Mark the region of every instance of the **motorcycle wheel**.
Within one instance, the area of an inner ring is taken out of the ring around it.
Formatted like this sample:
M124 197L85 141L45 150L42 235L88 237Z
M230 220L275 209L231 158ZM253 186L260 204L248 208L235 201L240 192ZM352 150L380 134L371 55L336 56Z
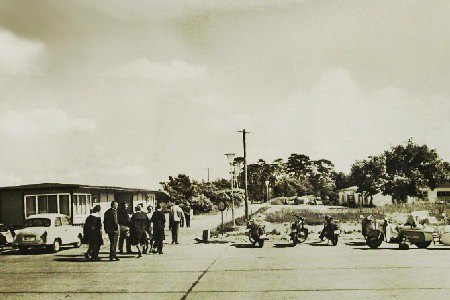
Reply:
M427 241L423 242L416 242L415 244L418 248L423 249L427 248L431 243L431 241Z
M259 248L262 248L264 245L264 240L259 240L258 243Z
M332 241L332 245L335 246L336 246L338 242L338 237L339 237L336 233L333 237Z
M250 233L249 236L249 241L254 245L258 242L254 239L253 238Z
M301 229L297 234L297 239L298 243L303 243L307 239L308 235L309 234L307 229L305 228Z
M400 243L399 245L399 249L402 250L409 250L409 245L405 243Z
M382 243L382 240L378 239L375 237L368 237L366 241L366 243L370 248L375 249L379 247Z
M293 245L296 246L297 243L300 243L298 242L298 238L297 234L293 233L292 236Z

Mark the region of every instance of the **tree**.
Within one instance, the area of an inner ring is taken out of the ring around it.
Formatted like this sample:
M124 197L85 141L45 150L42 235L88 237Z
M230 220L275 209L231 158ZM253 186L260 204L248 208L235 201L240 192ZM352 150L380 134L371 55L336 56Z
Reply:
M190 200L194 193L194 189L190 179L186 174L180 174L176 177L169 176L169 182L160 182L164 190L168 193L172 200L176 200L175 199L183 201Z
M268 164L262 159L260 159L257 164L249 164L247 169L248 175L248 184L249 198L255 200L261 200L265 199L266 192L266 188L265 181L269 181L273 185L275 178L272 173L272 165Z
M243 191L239 189L235 189L232 193L231 189L226 189L228 190L221 190L214 192L211 198L211 202L217 205L220 201L223 201L227 203L230 208L231 206L231 202L233 198L235 205L240 206L241 204L244 200L245 196Z
M243 173L244 165L244 157L237 157L235 158L234 159L233 165L235 168L234 172L235 171L237 176L236 179L236 183L238 188L240 187L244 187L244 171Z
M401 202L405 202L408 196L417 197L423 197L426 190L435 188L440 184L450 179L448 163L441 161L435 149L430 149L425 145L420 146L414 143L410 138L406 144L393 147L384 153L386 162L386 181L383 193L392 195L393 199Z
M310 169L309 169L311 162L309 157L305 155L301 154L291 154L287 161L286 168L290 176L294 177L299 180L306 178L308 176Z
M273 197L279 197L283 196L287 197L298 196L302 196L311 193L312 187L309 183L309 181L304 181L300 182L293 178L283 178L276 181L273 187Z
M314 192L323 199L329 199L335 189L334 172L334 165L331 161L324 159L319 160L310 162L310 171L308 175L309 181L313 187Z
M284 178L288 178L289 175L287 169L286 163L280 158L276 159L275 159L272 164L272 174L275 178L276 181L280 180Z
M381 156L370 157L366 160L361 160L356 162L352 165L351 172L351 180L358 186L357 192L361 193L365 196L368 196L370 199L370 206L374 205L373 204L373 196L381 192L383 184L385 183L385 159L383 155L379 155Z
M352 180L351 176L346 174L342 172L338 172L340 173L335 172L333 175L333 176L335 183L335 190L338 191L345 188L352 186Z

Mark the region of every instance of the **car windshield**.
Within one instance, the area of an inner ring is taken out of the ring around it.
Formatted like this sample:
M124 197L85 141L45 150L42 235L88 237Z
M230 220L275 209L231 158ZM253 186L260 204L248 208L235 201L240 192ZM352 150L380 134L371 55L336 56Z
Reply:
M28 219L25 224L25 227L50 227L51 223L50 219L44 218L31 218L33 219Z

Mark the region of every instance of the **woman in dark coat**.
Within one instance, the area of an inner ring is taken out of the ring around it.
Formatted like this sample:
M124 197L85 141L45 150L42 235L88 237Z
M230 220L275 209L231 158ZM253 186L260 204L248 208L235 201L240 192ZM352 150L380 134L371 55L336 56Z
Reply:
M142 252L140 246L142 246L145 254L146 250L147 238L147 233L149 229L149 220L146 213L142 212L140 205L135 208L136 211L131 218L130 232L130 236L131 244L136 246L138 250L138 257L142 257Z
M94 261L96 260L100 260L98 256L100 247L103 243L101 228L102 228L101 218L99 213L101 209L99 205L96 205L93 209L91 214L87 218L85 222L83 230L85 239L88 244L89 244L89 248L85 255L86 258Z
M155 246L154 252L156 252L156 248L158 250L159 254L163 254L162 250L163 248L163 241L165 238L165 231L164 233L165 225L165 215L161 210L161 206L158 204L156 207L156 211L154 212L150 221L153 223L153 230L154 248Z

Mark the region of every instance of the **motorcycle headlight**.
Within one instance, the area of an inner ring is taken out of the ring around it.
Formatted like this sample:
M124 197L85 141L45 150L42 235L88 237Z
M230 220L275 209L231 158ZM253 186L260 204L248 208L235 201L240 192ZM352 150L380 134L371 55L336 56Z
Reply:
M43 241L45 243L47 240L47 232L45 231L40 237L41 241Z

